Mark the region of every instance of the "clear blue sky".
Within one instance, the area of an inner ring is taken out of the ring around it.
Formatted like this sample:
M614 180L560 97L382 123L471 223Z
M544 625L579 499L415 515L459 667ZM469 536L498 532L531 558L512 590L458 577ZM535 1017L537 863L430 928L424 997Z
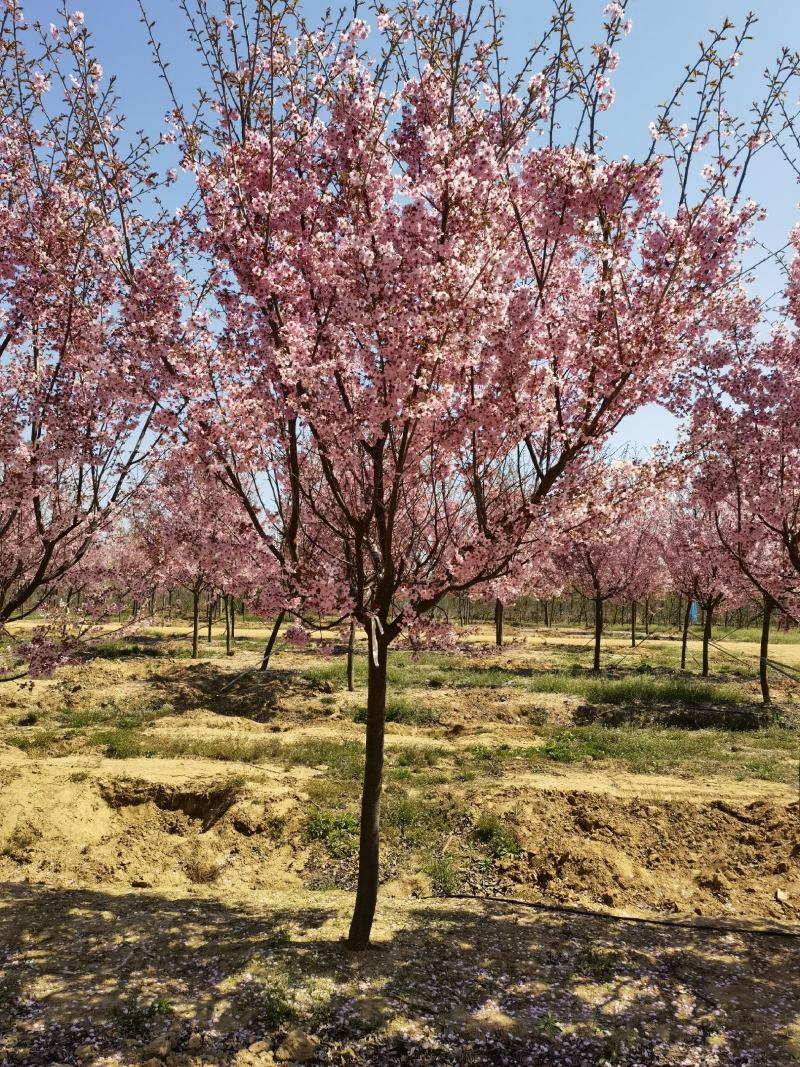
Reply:
M752 41L748 44L738 72L737 110L744 112L761 91L761 73L783 45L800 50L800 0L630 0L629 9L634 29L621 48L621 64L612 79L618 98L607 119L608 153L641 156L649 146L648 124L654 118L657 104L674 88L686 64L695 57L698 40L727 16L739 25L749 9L759 16ZM157 130L170 103L151 63L136 0L76 0L73 7L83 11L94 38L98 58L107 72L115 72L130 126ZM748 192L768 209L769 218L758 234L770 249L784 245L789 229L800 220L799 191L793 176L773 152L754 168ZM156 19L165 57L170 60L176 81L187 90L198 82L197 59L187 40L178 0L148 0L148 10ZM540 33L551 10L550 0L506 0L508 53L512 65ZM626 421L619 437L643 446L674 436L674 419L658 409L648 408ZM577 14L577 37L588 44L597 38L604 0L574 0ZM56 0L27 0L24 6L26 17L47 24L55 18ZM754 286L765 296L780 286L780 275L767 266L760 271ZM309 22L314 22L330 0L303 0L303 10Z

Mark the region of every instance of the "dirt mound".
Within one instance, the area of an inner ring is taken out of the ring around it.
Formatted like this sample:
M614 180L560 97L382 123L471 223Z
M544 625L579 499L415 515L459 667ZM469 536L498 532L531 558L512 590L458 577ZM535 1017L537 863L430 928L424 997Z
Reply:
M436 844L428 840L427 849L448 851L464 889L523 896L533 900L601 906L628 912L800 920L800 822L797 804L767 793L757 800L726 794L633 796L576 788L574 778L563 788L551 788L533 778L510 785L499 781L441 791L451 802ZM311 805L302 779L289 772L249 769L247 779L203 761L172 760L103 761L89 770L55 758L34 764L21 759L6 768L0 787L0 876L8 881L35 880L64 886L109 884L170 890L215 883L215 893L224 895L320 882L350 888L355 877L355 848L333 848L337 836L311 842L306 831ZM384 878L414 880L426 863L426 851L412 848L403 838L397 847L384 849ZM474 831L480 817L488 813L512 833L493 848L480 844Z
M527 892L535 898L567 902L577 900L624 910L705 915L768 916L788 921L800 920L800 824L798 805L763 799L752 803L629 800L586 793L548 791L505 806L523 850L519 856L500 860L498 875L504 891Z
M249 792L241 780L233 776L165 781L95 775L85 772L53 773L44 765L36 772L8 774L0 788L0 877L10 880L39 880L61 885L120 884L143 888L173 888L216 881L224 875L225 884L233 889L260 887L280 870L283 882L296 858L283 839L289 817L296 809L300 798L290 791L259 782Z

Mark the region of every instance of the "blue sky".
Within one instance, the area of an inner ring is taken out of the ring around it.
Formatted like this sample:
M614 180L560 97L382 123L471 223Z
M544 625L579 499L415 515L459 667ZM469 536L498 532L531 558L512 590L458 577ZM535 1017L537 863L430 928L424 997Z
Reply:
M697 51L697 41L727 16L739 25L749 9L760 17L739 67L735 105L743 113L761 90L761 74L783 45L800 50L800 0L630 0L629 11L634 28L622 46L620 67L612 78L618 99L607 116L608 153L641 156L651 144L648 129L660 101L668 95ZM115 72L130 126L157 130L169 105L165 90L151 63L136 0L75 0L75 7L83 11L94 38L98 58L107 72ZM790 170L774 154L764 154L752 173L748 193L766 207L770 215L758 234L770 249L784 245L789 229L800 220L800 191ZM188 43L178 0L147 0L148 11L156 20L160 40L177 82L188 89L197 83L197 58ZM551 10L550 0L506 0L508 53L511 64L522 57L528 44L539 35ZM625 422L618 438L643 446L674 436L674 421L666 412L650 407ZM597 37L605 0L574 0L577 16L576 35L588 44ZM28 0L24 5L26 17L48 23L54 19L57 0ZM765 296L780 286L780 274L767 265L760 269L754 285ZM309 22L314 22L330 0L303 0L303 10Z

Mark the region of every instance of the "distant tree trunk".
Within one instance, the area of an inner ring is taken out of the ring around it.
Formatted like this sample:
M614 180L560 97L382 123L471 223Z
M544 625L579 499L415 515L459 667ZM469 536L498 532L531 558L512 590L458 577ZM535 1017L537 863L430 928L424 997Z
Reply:
M230 598L226 595L223 598L223 604L225 628L226 656L232 656L233 652L231 646L232 631Z
M636 647L636 602L632 600L631 605L631 647Z
M691 618L691 611L692 601L690 597L687 602L683 620L681 655L680 669L685 670L686 666L687 648L689 627Z
M709 646L712 633L713 611L713 605L710 600L704 608L704 623L703 636L702 659L702 677L708 677L709 673Z
M650 598L646 597L644 602L645 632L646 636L649 636L650 630L650 620L649 603L649 599Z
M236 622L235 624L236 612L235 599L233 596L229 596L228 601L228 608L230 620L230 631L231 641L235 643L236 633Z
M771 597L765 594L763 600L763 611L760 650L760 668L759 673L763 705L767 706L771 705L768 676L768 661L771 618L774 610L775 604Z
M359 950L367 949L376 907L379 879L379 846L380 812L384 755L384 734L387 676L388 646L385 640L376 637L377 648L373 648L372 639L370 634L368 669L367 720L366 728L365 761L361 808L358 879L355 905L348 937L348 948Z
M351 619L349 634L347 657L347 687L349 692L354 692L354 653L355 631L355 621Z
M677 603L676 627L680 628L682 620L682 597L679 597Z
M593 669L596 673L600 671L601 649L601 643L603 628L603 598L597 594L594 599L594 660Z
M200 590L198 586L192 587L193 609L192 653L192 658L197 660L198 656L199 613Z
M206 611L207 615L207 643L212 643L212 621L213 603L210 597L208 598Z
M281 611L276 619L267 644L265 650L259 670L264 672L268 669L270 658L281 626L284 618L285 612Z
M504 604L499 598L495 600L494 612L495 630L495 643L498 648L503 648Z
M543 601L544 623L545 627L549 628L550 626L548 604L547 598Z

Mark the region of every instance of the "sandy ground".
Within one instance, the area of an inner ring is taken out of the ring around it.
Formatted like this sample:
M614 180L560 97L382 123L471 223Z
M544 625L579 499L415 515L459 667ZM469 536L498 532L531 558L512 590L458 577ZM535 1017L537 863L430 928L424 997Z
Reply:
M800 1061L800 816L796 787L781 782L635 774L582 764L442 784L429 798L461 819L435 846L461 870L453 898L434 897L430 880L401 845L387 855L373 952L352 955L342 948L352 901L352 861L335 860L303 835L313 784L327 771L268 758L254 764L194 758L108 759L97 749L36 757L0 740L0 1064L257 1064L299 1061L333 1064L559 1064L589 1067L602 1064L778 1067ZM134 704L146 693L168 694L175 705L148 728L160 736L303 739L361 737L348 712L364 698L337 692L335 705L322 703L325 692L294 687L279 707L249 718L234 698L224 712L212 697L219 687L213 664L140 658L68 669L51 681L3 694L6 724L35 706L46 710L106 698ZM516 705L530 696L432 693L465 722L458 734L394 725L387 746L461 745L527 736ZM469 826L491 811L513 828L522 851L477 865L469 847ZM507 659L547 657L547 636L527 637L530 648L511 646ZM550 714L569 716L573 698L535 694ZM223 665L230 675L253 664L255 652L239 653ZM306 658L287 656L277 662L299 673ZM779 656L800 661L800 647L780 646Z

